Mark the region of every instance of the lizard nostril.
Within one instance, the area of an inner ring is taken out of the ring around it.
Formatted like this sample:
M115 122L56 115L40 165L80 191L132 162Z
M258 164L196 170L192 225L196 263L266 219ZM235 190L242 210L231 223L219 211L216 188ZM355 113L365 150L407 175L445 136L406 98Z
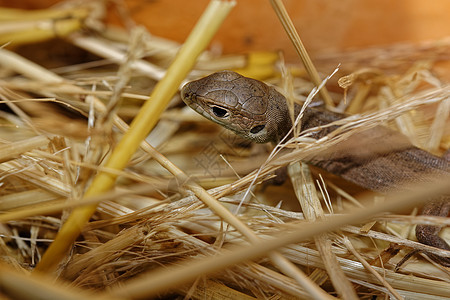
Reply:
M254 127L249 131L253 134L255 134L259 132L265 128L265 125L258 125Z
M189 99L190 95L190 94L184 87L181 91L181 95L182 99Z
M222 118L228 116L228 111L222 108L216 106L212 108L212 110L215 116L220 117L218 118Z

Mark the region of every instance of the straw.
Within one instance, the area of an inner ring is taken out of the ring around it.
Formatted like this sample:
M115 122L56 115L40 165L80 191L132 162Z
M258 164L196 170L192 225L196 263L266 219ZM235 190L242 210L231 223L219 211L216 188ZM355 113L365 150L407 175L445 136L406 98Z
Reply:
M212 1L206 9L168 70L166 76L158 83L150 96L150 100L146 102L132 123L129 130L122 139L107 161L105 167L120 170L124 168L142 141L155 125L166 106L176 92L181 83L195 63L196 59L207 46L233 6L234 2ZM96 209L98 205L90 205L74 210L58 234L55 240L46 251L36 269L40 272L47 272L53 269L58 265ZM108 173L100 172L94 179L90 187L85 194L86 197L97 195L109 190L115 183L116 176Z

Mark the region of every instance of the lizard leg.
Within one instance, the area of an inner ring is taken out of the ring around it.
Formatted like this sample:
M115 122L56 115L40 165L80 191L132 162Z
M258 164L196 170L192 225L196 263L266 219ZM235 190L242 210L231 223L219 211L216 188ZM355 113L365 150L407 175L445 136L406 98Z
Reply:
M441 249L450 250L449 244L438 235L441 229L441 226L425 225L416 225L416 236L419 242L431 246L436 247ZM429 202L424 206L422 210L421 215L435 216L447 217L450 211L450 196L446 195L447 196L443 196L438 200ZM447 267L450 267L450 257L442 257L428 253L426 254L435 261Z

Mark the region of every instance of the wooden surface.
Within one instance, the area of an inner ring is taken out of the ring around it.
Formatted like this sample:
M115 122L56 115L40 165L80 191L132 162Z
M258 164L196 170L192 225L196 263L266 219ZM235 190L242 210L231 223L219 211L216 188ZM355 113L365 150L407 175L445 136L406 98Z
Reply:
M327 0L285 0L284 2L304 42L310 51L320 51L396 43L396 42L430 40L450 36L450 19L447 14L450 10L450 1L446 0L425 1L417 0L343 0L339 1ZM220 47L227 53L243 52L251 50L273 50L284 49L290 59L295 58L295 53L268 0L247 0L239 1L217 36L213 45ZM132 0L127 2L134 20L147 26L152 33L168 37L181 42L185 38L203 9L209 0L185 1L181 0L149 1Z
M343 0L339 1L329 0L283 0L286 6L308 50L314 52L406 42L434 40L450 36L450 19L447 14L450 10L450 1L446 0L423 1L419 0ZM212 44L226 53L239 53L254 50L284 50L289 61L296 58L294 51L275 15L268 0L240 0L237 4ZM136 23L146 25L152 33L182 42L209 1L205 0L186 1L182 0L161 0L157 1L125 0L130 16ZM0 0L0 5L32 8L45 7L59 1L51 0ZM108 18L110 22L121 23L116 9L111 8Z

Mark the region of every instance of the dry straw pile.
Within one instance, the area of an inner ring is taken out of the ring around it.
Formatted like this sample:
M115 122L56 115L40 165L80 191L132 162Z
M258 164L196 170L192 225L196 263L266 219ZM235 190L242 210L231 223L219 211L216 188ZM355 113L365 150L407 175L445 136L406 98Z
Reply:
M183 83L218 70L233 69L280 87L291 98L304 101L314 86L300 65L284 65L278 53L254 53L249 55L222 56L203 50L231 7L231 2L214 1L182 48L174 42L153 36L138 26L127 30L110 27L101 22L105 9L102 2L67 2L53 9L27 12L1 9L0 54L0 136L0 291L5 299L57 298L62 299L128 299L167 295L199 299L269 299L385 297L416 299L440 299L449 296L449 271L418 254L395 270L397 263L413 249L431 250L415 241L413 225L420 222L447 226L450 221L440 218L407 216L413 206L423 200L425 193L386 195L361 194L361 190L338 179L302 164L295 164L290 171L291 181L277 187L260 184L282 166L306 157L312 152L330 147L337 141L359 130L383 123L402 132L415 144L440 156L450 147L450 135L448 121L450 88L437 75L435 67L449 58L450 44L449 40L417 45L404 45L314 56L315 67L327 76L341 63L339 70L328 81L328 96L337 110L353 115L344 121L347 129L318 142L300 137L285 143L283 151L270 153L270 145L250 145L197 115L183 104L177 92ZM428 187L426 194L432 194L443 187ZM435 253L449 256L445 251L430 249ZM386 211L396 211L404 214L380 214Z

